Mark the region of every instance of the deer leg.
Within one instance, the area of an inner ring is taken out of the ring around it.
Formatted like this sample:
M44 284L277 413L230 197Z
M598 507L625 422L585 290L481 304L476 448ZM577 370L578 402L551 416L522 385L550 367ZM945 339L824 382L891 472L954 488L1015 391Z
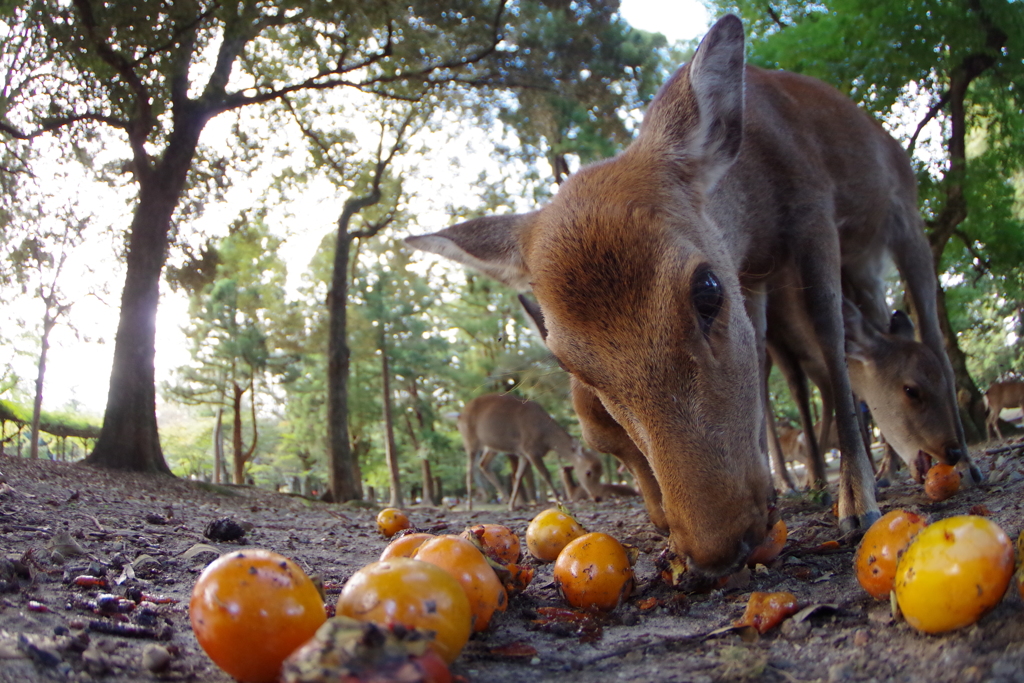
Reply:
M474 468L478 458L482 453L467 443L465 447L467 457L466 478L466 509L471 512L473 508L473 488Z
M539 490L532 467L528 467L521 483L520 500L525 504L537 504L544 501L542 497L543 492ZM518 456L511 456L514 457L518 459Z
M770 405L766 399L765 404L768 435L768 448L774 472L773 473L776 488L781 491L791 491L796 490L788 470L779 440L774 417L770 408Z
M785 379L798 410L806 445L805 476L804 487L827 491L827 474L822 446L825 433L820 437L816 436L814 421L810 406L811 399L807 381L807 376L796 358L791 354L776 348L773 352L773 358ZM821 389L823 401L822 420L822 431L830 424L826 420L826 414L831 420L831 407L826 407L827 389ZM819 378L815 378L815 384L820 387L825 383ZM827 492L824 501L828 505Z
M478 462L478 469L487 481L495 488L499 502L502 502L503 498L507 500L508 491L492 469L491 464L499 452L489 449L485 449Z
M539 469L542 476L553 491L556 501L560 504L562 502L546 468L543 467L543 460L535 458L535 454L527 452L528 453L518 453L518 462L514 473L512 490L509 496L509 510L514 509L514 505L522 487L524 478L532 463L535 469Z
M613 454L630 472L639 488L651 521L660 531L667 533L669 527L662 505L662 493L649 462L643 454L630 438L623 427L614 420L604 407L600 400L590 389L572 379L571 389L574 408L578 416L585 440L593 448L599 451Z
M841 528L848 531L858 528L865 530L881 516L875 497L873 469L865 451L858 424L855 406L846 366L844 326L842 314L838 239L833 230L816 232L819 244L807 242L796 252L803 255L800 266L803 279L806 306L822 351L829 377L841 451L838 509Z
M764 375L764 398L765 416L768 433L768 448L774 471L773 475L776 488L781 491L791 491L795 489L792 478L786 465L775 424L775 417L771 408L768 392L768 379L771 367L771 356L766 359Z
M561 504L563 500L544 462L545 451L534 451L527 451L526 456L528 460L533 466L536 471L551 490L556 502Z
M988 406L988 413L986 417L986 439L996 437L1001 441L1003 437L998 423L1001 415L1002 407L991 402L991 399Z
M884 434L880 438L883 448L883 454L882 461L876 476L876 482L879 487L885 487L890 485L896 479L895 475L900 467L901 460L889 443L885 441Z

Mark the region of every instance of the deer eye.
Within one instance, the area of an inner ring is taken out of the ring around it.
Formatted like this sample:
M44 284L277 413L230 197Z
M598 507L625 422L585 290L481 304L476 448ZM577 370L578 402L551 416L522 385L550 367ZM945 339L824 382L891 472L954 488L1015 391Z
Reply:
M695 275L691 288L691 298L695 309L702 334L708 338L714 322L721 310L724 302L724 296L721 284L714 272L706 268L701 270Z
M920 390L916 386L906 385L903 389L906 396L912 401L916 401L920 400L921 396Z

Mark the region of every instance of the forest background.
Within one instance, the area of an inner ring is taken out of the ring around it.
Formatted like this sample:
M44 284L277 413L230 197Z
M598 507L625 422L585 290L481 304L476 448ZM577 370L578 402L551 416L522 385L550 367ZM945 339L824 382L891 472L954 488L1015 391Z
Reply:
M692 53L710 18L732 11L745 20L751 63L812 74L835 85L881 120L911 153L918 172L922 208L943 291L939 302L970 436L983 435L981 393L992 381L1023 370L1024 296L1024 13L1017 2L1001 0L706 3L678 42L631 25L616 1L463 0L453 3L331 2L239 3L230 7L208 2L109 4L0 1L0 192L0 320L0 391L4 452L89 460L109 466L279 487L328 487L342 500L405 483L391 498L420 494L426 462L440 491L459 493L466 463L452 414L481 392L508 391L536 400L577 436L564 375L526 325L514 293L485 278L404 248L400 239L485 213L528 210L552 196L568 173L627 146L659 84ZM782 420L794 415L783 384L773 377L772 400Z

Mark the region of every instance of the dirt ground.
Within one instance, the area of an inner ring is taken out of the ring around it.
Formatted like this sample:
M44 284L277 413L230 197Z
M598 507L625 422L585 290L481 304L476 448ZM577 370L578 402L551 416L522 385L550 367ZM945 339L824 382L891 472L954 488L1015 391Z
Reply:
M231 681L202 653L190 629L186 603L197 575L214 557L213 552L187 552L201 542L225 551L258 545L285 554L325 580L331 602L350 574L377 557L387 543L375 532L375 510L326 504L256 489L212 486L161 477L110 473L77 465L1 457L0 476L0 681ZM782 498L782 513L791 533L781 558L737 589L687 594L670 589L659 580L653 562L666 543L650 526L638 499L572 505L587 530L608 532L640 549L635 596L610 616L581 627L563 623L537 623L540 607L561 605L551 581L551 565L539 565L532 586L467 645L452 671L470 681L497 683L600 681L958 681L1024 681L1024 606L1013 583L1002 603L974 626L941 636L922 635L892 618L888 602L876 602L859 587L853 574L854 541L842 537L830 512L801 494ZM984 507L1014 540L1024 526L1024 443L1006 443L973 453L989 481L936 505L928 502L919 486L907 481L879 491L881 509L908 508L938 519ZM793 619L756 639L733 632L708 635L738 618L753 591L791 591L806 606L822 606L801 620ZM470 523L502 522L521 534L539 508L511 513L494 509L469 513L415 506L409 513L416 526L457 533ZM177 600L140 607L122 616L97 609L99 593L131 594ZM252 527L240 542L214 543L203 536L209 522L226 516ZM108 589L75 586L74 579L83 575L102 575L110 584ZM821 544L839 540L838 549Z

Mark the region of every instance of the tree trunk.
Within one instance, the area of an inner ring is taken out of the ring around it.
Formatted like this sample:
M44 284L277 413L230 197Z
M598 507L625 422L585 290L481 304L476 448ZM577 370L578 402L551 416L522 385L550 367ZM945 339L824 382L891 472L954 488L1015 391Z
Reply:
M56 321L50 314L49 306L44 314L42 339L35 388L31 429L30 459L38 459L38 447L42 400L47 356L49 345L49 337Z
M429 460L425 457L421 458L422 468L422 478L423 502L432 505L436 505L433 483L433 479Z
M948 92L950 135L948 142L949 166L942 181L945 189L945 202L932 224L928 237L937 271L941 275L942 256L947 244L969 213L964 190L964 183L967 169L966 146L966 95L972 82L994 64L996 56L1008 37L1002 30L992 24L977 2L971 2L969 7L986 35L986 51L968 55L950 71ZM957 397L966 438L971 442L983 438L985 413L981 394L967 370L966 359L958 344L955 331L950 324L943 291L940 285L937 300L937 311L947 353L953 366Z
M385 438L385 452L390 478L390 506L399 508L403 507L403 496L401 488L397 453L392 416L392 405L390 389L390 374L386 343L382 329L380 346L382 361L382 396Z
M222 475L226 472L224 464L223 437L223 405L218 405L213 437L214 461L213 483L218 484L222 483L223 479Z
M340 503L361 498L360 483L354 476L355 469L350 445L348 425L348 384L350 361L350 352L347 343L347 323L348 261L351 238L347 229L348 218L344 213L339 223L333 266L332 284L328 301L329 316L328 369L328 422L327 426L329 450L329 485L334 501Z
M959 346L956 334L950 327L945 292L939 286L937 297L937 312L945 343L945 349L953 367L957 404L967 441L972 444L986 439L985 424L987 410L984 404L984 397L968 371L964 352Z
M107 402L101 434L92 453L84 460L87 464L131 471L170 473L160 446L155 408L155 341L160 277L166 258L173 213L185 184L201 131L207 119L205 114L175 111L176 117L181 116L156 168L148 166L146 159L136 155L134 171L140 186L139 199L132 221L126 263L126 279L122 295ZM145 141L138 141L140 150Z
M233 398L232 402L233 418L233 431L232 436L233 458L233 482L238 485L244 484L244 471L245 459L243 451L241 405L244 392L237 384L233 382Z

